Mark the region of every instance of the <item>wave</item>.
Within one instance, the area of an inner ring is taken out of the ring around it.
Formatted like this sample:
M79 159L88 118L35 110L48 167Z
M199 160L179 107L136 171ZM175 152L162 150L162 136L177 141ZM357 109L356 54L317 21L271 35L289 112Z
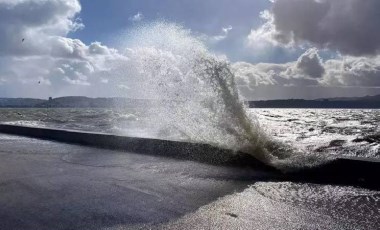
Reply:
M120 79L120 84L126 85L132 81L141 89L142 97L155 99L158 105L151 109L149 119L155 126L159 125L163 131L175 132L184 137L190 142L205 143L250 154L261 161L281 169L288 169L312 166L327 160L319 156L307 154L275 141L263 131L255 116L248 113L239 93L234 74L226 57L216 55L211 52L200 38L193 35L191 31L186 29L179 25L163 21L159 21L136 28L130 35L128 46L126 53L130 60L125 63L126 76Z

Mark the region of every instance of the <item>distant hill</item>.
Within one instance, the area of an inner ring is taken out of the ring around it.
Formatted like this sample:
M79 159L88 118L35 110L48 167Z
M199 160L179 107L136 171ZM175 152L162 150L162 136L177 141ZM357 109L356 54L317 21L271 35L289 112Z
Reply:
M29 107L33 107L45 102L46 100L39 99L25 98L0 98L0 107L5 108L3 107L14 108L20 108Z
M95 98L70 96L70 97L49 98L49 100L26 98L0 98L0 108L107 108L130 107L148 107L153 106L157 102L150 100L123 98ZM255 101L249 101L248 103L251 108L380 108L380 95L375 96L356 97L346 98L333 98L310 100L297 99L279 100Z
M67 97L51 98L48 100L39 99L19 98L0 98L0 107L3 108L103 108L124 107L149 106L150 101L141 99L117 98L93 98L73 96Z
M380 101L380 95L374 95L376 96L372 96L356 97L340 97L324 99L324 98L317 100L322 100L322 101L326 100L333 101Z
M367 109L374 108L380 108L380 94L375 96L356 97L338 98L325 98L313 100L294 99L284 100L278 100L256 101L250 101L248 105L252 108L364 108L362 109L369 108Z

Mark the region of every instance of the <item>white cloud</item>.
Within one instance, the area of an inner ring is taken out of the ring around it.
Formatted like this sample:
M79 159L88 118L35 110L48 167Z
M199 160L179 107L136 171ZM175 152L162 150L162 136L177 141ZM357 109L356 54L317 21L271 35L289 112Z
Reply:
M84 27L78 17L81 7L78 0L0 0L0 36L2 40L0 44L0 76L2 88L2 96L19 96L19 94L29 95L38 91L37 95L63 94L69 94L73 85L80 86L86 86L100 84L112 76L111 72L116 63L127 59L116 50L103 45L99 41L87 45L80 40L67 37L69 33ZM8 89L16 89L22 85L30 86L30 93L19 90L3 90ZM85 94L85 89L80 92ZM33 88L37 86L38 90Z
M138 12L137 14L132 16L132 17L129 18L130 21L137 22L142 21L144 19L144 15L142 13Z
M49 1L41 0L34 0L12 1L8 0L0 2L0 36L3 40L0 44L0 55L27 55L46 54L49 52L50 44L62 36L66 36L70 32L84 27L76 17L81 10L81 6L77 0L53 0Z
M370 87L380 87L380 55L375 57L342 57L341 59L333 60L329 60L325 62L326 73L322 82L320 82L324 85L342 86L347 87L347 86Z
M311 48L301 55L297 61L283 64L264 63L252 64L239 62L232 65L239 85L243 87L247 87L253 90L256 87L268 85L285 86L307 86L318 85L325 71L321 60L318 54L317 49Z
M215 42L218 42L227 38L230 32L233 28L232 26L226 26L228 27L223 27L221 31L221 34L217 35L212 37L211 40Z
M273 14L272 14L267 10L260 12L260 18L264 21L263 25L256 29L251 30L250 34L248 35L247 42L249 47L257 49L259 48L263 49L268 47L269 46L276 46L281 45L272 37L275 32L274 19Z
M359 57L345 56L340 58L324 61L319 57L317 48L311 48L299 57L297 61L282 64L264 63L254 64L239 62L232 65L239 86L247 95L261 87L265 87L269 86L276 87L308 87L308 86L324 88L335 87L358 87L367 88L380 87L380 56L372 57Z
M7 80L4 78L0 78L0 85L4 84Z

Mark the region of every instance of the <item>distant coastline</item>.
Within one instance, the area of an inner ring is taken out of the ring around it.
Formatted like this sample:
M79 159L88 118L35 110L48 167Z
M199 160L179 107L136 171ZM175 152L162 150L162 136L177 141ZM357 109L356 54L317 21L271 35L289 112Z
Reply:
M51 98L44 100L45 99L22 98L0 98L0 108L113 108L122 107L147 106L152 103L148 100L140 99L121 98L116 97L112 98L93 98L78 96L69 96L65 97Z
M249 107L254 108L337 108L368 109L380 109L380 94L375 96L356 97L344 98L325 98L313 100L294 99L282 100L277 100L255 101L249 101Z
M93 98L77 96L70 96L68 97L62 97L45 99L21 98L0 98L0 108L114 108L125 107L148 106L153 106L156 102L152 100L124 98L119 97L109 98ZM249 108L345 108L380 109L380 95L375 96L356 97L346 98L325 98L313 100L293 99L277 100L248 101Z

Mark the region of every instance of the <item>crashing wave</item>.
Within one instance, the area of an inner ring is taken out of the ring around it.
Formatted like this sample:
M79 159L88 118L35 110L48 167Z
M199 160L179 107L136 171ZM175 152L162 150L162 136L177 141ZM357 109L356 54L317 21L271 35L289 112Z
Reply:
M125 77L121 79L121 84L126 84L122 81L133 82L141 88L143 97L157 100L157 106L151 109L150 121L156 125L159 124L163 131L177 132L181 137L193 142L206 143L217 146L247 153L266 163L282 169L286 169L298 167L311 166L319 163L321 158L304 154L296 151L290 147L273 141L261 128L256 118L248 114L239 93L234 74L227 59L210 52L200 38L193 36L191 32L176 24L161 21L143 26L133 31L129 40L127 54L129 60L125 65Z

